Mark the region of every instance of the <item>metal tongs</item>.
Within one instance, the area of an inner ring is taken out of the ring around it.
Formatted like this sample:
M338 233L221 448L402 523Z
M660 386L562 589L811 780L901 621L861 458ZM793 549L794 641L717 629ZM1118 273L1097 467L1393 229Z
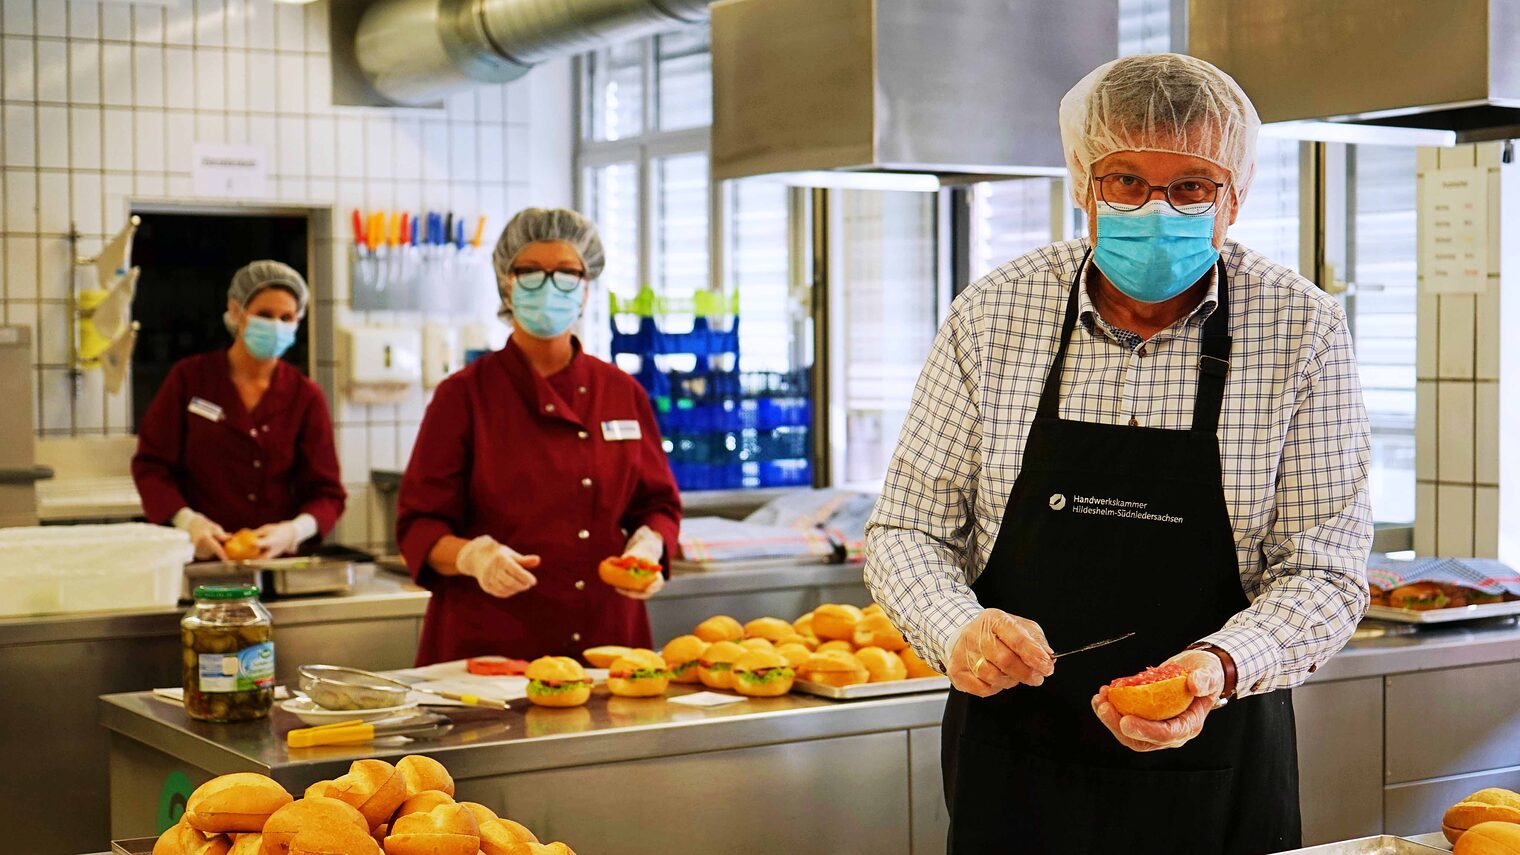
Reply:
M313 727L290 730L287 734L287 745L293 748L303 748L324 745L358 744L389 737L432 738L444 735L452 729L453 723L448 717L440 714L423 712L402 714L366 722L358 719Z

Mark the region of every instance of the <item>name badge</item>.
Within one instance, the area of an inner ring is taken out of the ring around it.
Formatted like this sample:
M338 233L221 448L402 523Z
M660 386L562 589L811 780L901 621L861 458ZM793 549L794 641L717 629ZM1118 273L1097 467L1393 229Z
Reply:
M601 422L603 437L605 441L633 441L642 439L641 427L637 420L615 420Z
M214 403L194 396L187 407L188 412L202 417L214 422L220 422L224 420L225 416L223 409Z

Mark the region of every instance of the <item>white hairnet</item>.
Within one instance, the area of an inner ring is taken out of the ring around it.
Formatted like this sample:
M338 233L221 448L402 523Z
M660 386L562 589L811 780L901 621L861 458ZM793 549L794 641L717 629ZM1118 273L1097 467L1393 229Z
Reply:
M1198 58L1174 53L1132 55L1101 65L1081 80L1063 97L1059 110L1060 135L1072 178L1072 194L1078 206L1085 206L1092 194L1091 168L1098 160L1118 151L1155 151L1192 155L1215 163L1231 173L1231 190L1242 200L1254 176L1260 118L1247 96L1232 78L1213 65Z
M516 214L507 224L497 242L493 254L493 262L502 303L502 316L510 316L511 290L508 286L508 278L517 255L529 244L541 241L565 241L573 246L584 264L588 280L595 280L605 267L604 249L596 227L592 221L576 211L564 209L527 208Z
M279 287L291 293L298 301L297 318L304 317L309 300L309 289L303 277L295 270L286 264L272 260L258 260L246 265L234 274L228 289L228 300L245 309L257 294L270 287ZM230 310L224 314L224 322L229 332L236 334L238 324Z

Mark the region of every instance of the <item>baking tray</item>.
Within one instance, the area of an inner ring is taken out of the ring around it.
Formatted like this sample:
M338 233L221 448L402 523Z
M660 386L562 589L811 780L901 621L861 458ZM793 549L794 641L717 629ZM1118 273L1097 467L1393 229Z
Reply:
M153 849L157 839L152 837L111 841L111 850L112 855L151 855Z
M1366 617L1381 620L1415 624L1437 624L1497 617L1520 615L1520 601L1503 602L1420 611L1380 606L1368 606Z
M1426 855L1448 851L1427 846L1394 836L1382 835L1294 850L1281 855L1400 855L1405 852L1411 855Z
M853 700L949 690L951 684L947 677L937 676L883 682L859 684L843 687L836 687L799 680L794 682L793 691L836 700Z

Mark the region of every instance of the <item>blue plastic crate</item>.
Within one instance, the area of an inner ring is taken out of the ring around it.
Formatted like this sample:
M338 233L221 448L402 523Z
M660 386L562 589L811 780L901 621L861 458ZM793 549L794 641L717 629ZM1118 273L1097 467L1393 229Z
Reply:
M679 488L685 491L733 489L745 487L744 464L711 464L672 460L671 467Z

